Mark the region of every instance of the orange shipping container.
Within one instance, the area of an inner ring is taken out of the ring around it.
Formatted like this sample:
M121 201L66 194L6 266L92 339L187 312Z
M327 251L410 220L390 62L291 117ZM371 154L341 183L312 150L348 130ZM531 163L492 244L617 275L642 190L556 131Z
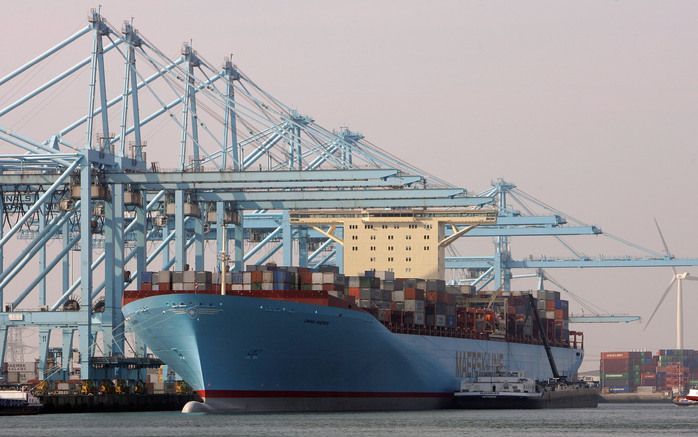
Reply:
M424 292L425 291L414 288L405 288L404 291L404 299L407 300L424 300Z

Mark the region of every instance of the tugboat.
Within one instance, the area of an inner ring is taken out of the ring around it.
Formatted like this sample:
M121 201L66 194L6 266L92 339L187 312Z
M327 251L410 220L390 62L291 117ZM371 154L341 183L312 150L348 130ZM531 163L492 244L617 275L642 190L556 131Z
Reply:
M41 411L42 407L40 400L29 391L25 389L18 390L18 389L10 390L0 389L0 416L13 415L26 415L37 414Z

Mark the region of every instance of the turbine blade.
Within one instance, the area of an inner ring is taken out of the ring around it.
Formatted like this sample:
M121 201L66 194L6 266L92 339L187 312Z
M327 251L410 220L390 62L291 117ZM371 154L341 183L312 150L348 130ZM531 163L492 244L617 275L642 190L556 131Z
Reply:
M643 331L646 330L649 325L653 319L653 318L665 299L675 282L677 281L676 276L674 276L674 277L662 295L658 303L648 320L643 330Z
M654 218L654 221L661 240L667 256L669 257L673 257L673 255L671 254L667 244L660 227L656 218ZM677 269L673 266L671 266L672 270L675 276L677 273Z

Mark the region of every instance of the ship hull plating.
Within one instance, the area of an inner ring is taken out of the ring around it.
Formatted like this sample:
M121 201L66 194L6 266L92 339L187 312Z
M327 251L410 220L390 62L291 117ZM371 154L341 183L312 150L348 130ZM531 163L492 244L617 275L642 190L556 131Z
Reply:
M508 342L392 333L369 313L320 305L246 297L203 294L169 294L139 299L124 306L123 310L136 334L167 364L198 392L208 406L217 411L310 411L434 409L452 407L454 393L460 386L461 379L478 371L499 368L516 369L535 379L546 379L552 376L543 346ZM583 358L583 350L552 348L561 374L574 378Z

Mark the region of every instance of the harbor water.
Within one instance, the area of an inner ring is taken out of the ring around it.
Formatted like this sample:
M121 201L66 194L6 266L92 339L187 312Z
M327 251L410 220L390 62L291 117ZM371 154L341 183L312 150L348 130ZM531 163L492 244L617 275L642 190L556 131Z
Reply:
M0 419L0 436L70 436L75 437L104 435L113 436L296 436L436 436L443 437L468 435L479 436L515 436L562 435L569 436L612 435L616 437L643 435L696 435L698 428L698 408L674 406L670 404L602 404L596 409L540 410L467 410L400 412L297 414L219 415L191 415L174 412L69 414L10 417Z

